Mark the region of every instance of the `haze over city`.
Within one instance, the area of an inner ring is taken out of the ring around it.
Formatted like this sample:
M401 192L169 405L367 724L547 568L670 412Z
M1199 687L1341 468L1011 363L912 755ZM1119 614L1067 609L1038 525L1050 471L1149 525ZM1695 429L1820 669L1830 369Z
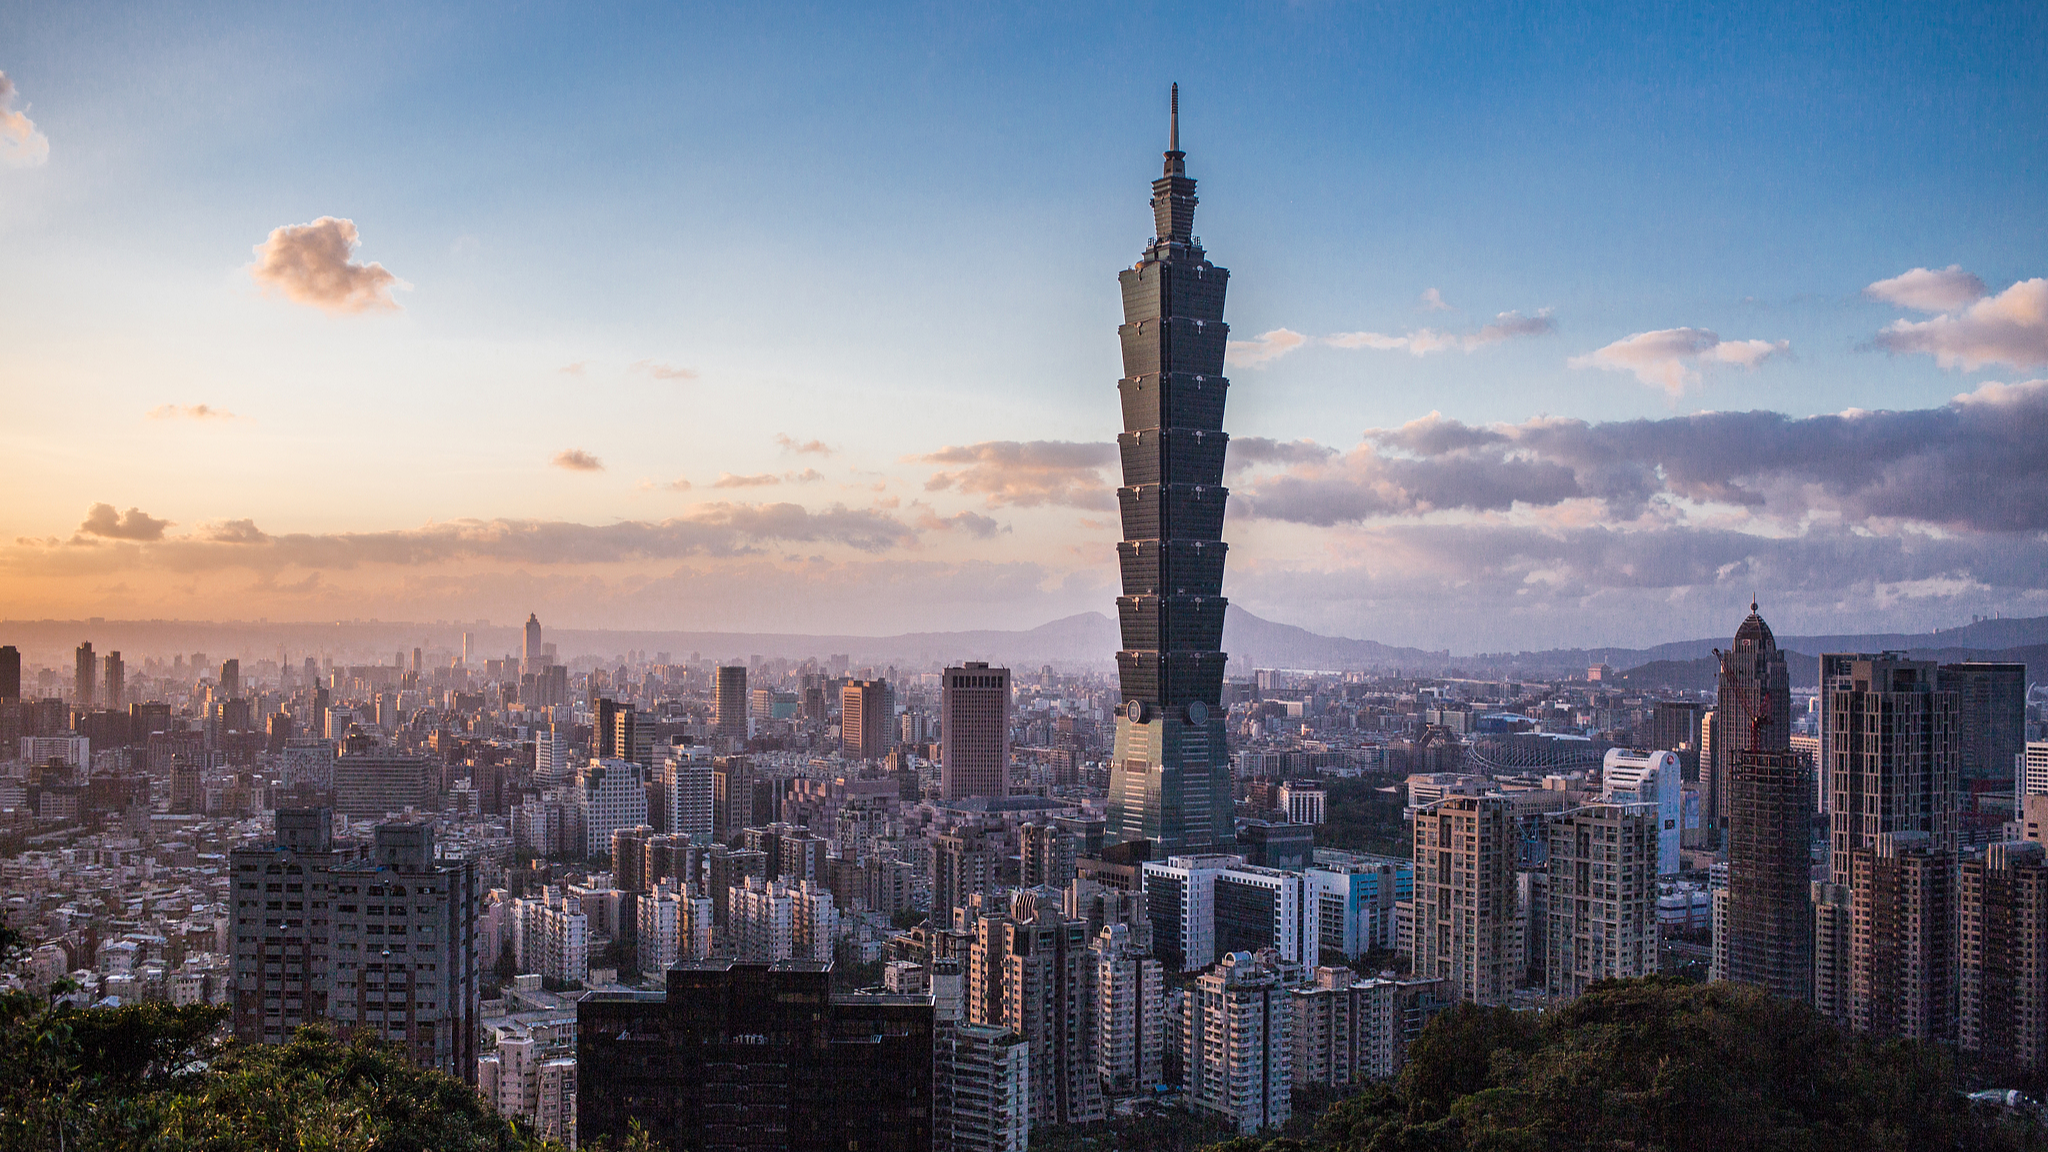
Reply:
M1167 82L1184 80L1183 145L1203 183L1201 228L1232 280L1226 596L1262 617L1324 633L1463 653L1724 636L1757 592L1781 633L1915 631L2048 612L2048 207L2041 184L2044 20L2038 7L1731 8L1672 16L1625 7L1382 11L1328 4L949 11L923 8L352 8L344 11L34 3L12 9L0 55L0 446L13 465L0 525L0 616L13 619L544 620L561 627L857 634L1025 627L1110 606L1116 594L1117 269L1148 234L1141 190L1164 143Z

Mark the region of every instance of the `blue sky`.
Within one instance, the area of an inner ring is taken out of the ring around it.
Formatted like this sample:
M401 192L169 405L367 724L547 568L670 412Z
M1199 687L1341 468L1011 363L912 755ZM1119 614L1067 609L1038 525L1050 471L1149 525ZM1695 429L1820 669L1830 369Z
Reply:
M2047 613L2044 465L1981 440L2048 426L2048 355L2024 285L2047 274L2048 12L2037 6L1450 7L1334 4L979 6L360 6L320 9L14 4L0 20L0 69L48 156L0 150L0 448L16 466L0 521L9 616L513 617L531 607L565 624L864 630L1030 625L1113 598L1111 474L1089 450L1116 432L1116 273L1145 241L1169 82L1184 84L1183 143L1203 198L1196 229L1232 276L1234 437L1329 448L1237 457L1229 595L1258 613L1327 631L1463 650L1711 635L1759 583L1793 630L1933 626L1984 611ZM1915 414L1816 473L1795 444L1735 477L1620 499L1601 487L1611 458L1533 441L1531 421L1660 422L1629 438L1630 461L1664 477L1673 438L1752 434L1674 420L1703 410L1812 416L1855 409ZM351 312L251 276L252 251L281 227L352 221L356 264L381 264L392 305ZM1872 284L1954 265L1979 286L1930 312ZM1362 437L1440 413L1439 427L1520 429L1453 449ZM1877 499L1909 476L1955 494L1956 506ZM1970 506L1972 485L2018 494L1995 521ZM1621 556L1659 556L1664 575L1604 578ZM1888 326L1944 317L1962 327L1881 341ZM1521 489L1536 465L1577 478ZM602 468L554 465L574 449ZM143 520L93 519L98 503Z

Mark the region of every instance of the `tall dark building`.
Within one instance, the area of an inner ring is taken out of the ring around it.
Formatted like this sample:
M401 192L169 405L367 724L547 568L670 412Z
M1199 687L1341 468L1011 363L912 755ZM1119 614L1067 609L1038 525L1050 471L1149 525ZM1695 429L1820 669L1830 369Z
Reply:
M1123 647L1116 657L1125 704L1119 710L1108 812L1109 830L1121 840L1155 841L1155 856L1202 850L1233 841L1231 779L1220 698L1226 657L1220 648L1226 604L1220 593L1226 549L1220 538L1227 494L1221 483L1228 437L1221 431L1228 383L1223 374L1228 327L1223 318L1228 271L1211 264L1191 230L1197 199L1178 144L1177 85L1163 173L1152 185L1155 234L1136 266L1119 273L1126 321L1119 329L1125 375L1119 384L1125 430L1118 437L1124 483L1118 492L1124 539L1118 547L1124 595L1117 600Z
M18 649L12 645L0 646L0 701L18 700L21 695L21 657Z
M238 659L226 659L221 666L219 676L220 696L224 699L238 699L241 695L241 689Z
M1703 709L1699 703L1683 701L1658 701L1654 706L1649 747L1656 750L1671 751L1679 757L1682 777L1687 781L1695 782L1700 780L1700 749Z
M1988 783L1998 790L2015 781L2015 759L2023 754L2026 737L2027 664L1968 662L1940 665L1937 671L1937 688L1957 693L1959 713L1958 741L1960 788L1974 792Z
M1752 611L1739 628L1730 650L1722 653L1719 698L1715 717L1714 760L1723 780L1729 873L1723 914L1718 916L1716 950L1720 978L1758 986L1782 998L1811 999L1814 931L1809 869L1809 829L1813 803L1812 771L1804 754L1792 752L1789 745L1790 688L1785 656L1752 602Z
M579 1140L623 1139L636 1119L659 1146L678 1152L712 1149L926 1152L933 1147L934 1008L930 996L830 994L830 963L797 960L756 963L713 959L680 961L668 968L665 992L594 992L577 1003L578 1084L577 1129Z
M942 680L941 789L944 799L1008 795L1009 782L1010 669L992 668L985 662L969 662L963 666L946 668Z
M742 665L717 667L714 702L715 736L725 751L742 751L746 745L749 728L747 678L747 668Z
M95 690L97 667L92 646L89 641L80 643L75 655L74 707L82 711L91 709L95 702Z
M106 655L103 662L105 691L103 703L106 708L117 709L122 708L125 689L125 667L120 651L113 651Z

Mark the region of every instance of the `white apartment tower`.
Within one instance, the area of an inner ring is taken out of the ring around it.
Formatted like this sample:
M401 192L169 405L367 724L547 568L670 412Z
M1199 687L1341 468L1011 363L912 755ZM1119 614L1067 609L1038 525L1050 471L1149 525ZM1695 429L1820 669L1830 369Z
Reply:
M1276 972L1251 953L1228 953L1188 991L1183 1005L1182 1036L1187 1104L1223 1117L1245 1135L1285 1123L1291 1115L1293 997Z

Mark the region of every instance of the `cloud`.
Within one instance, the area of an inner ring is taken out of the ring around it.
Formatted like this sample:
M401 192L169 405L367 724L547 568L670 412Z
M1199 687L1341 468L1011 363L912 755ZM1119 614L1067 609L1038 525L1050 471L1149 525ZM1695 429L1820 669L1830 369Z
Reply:
M957 531L977 539L986 539L1008 529L992 518L969 511L962 511L950 517L941 517L927 508L918 519L917 526L921 529L946 532Z
M582 377L586 372L588 361L576 361L558 368L559 373L575 377Z
M1394 336L1368 331L1340 333L1323 338L1322 343L1346 349L1401 350L1417 357L1453 349L1469 352L1517 338L1551 334L1557 329L1549 308L1526 316L1518 311L1502 312L1492 322L1471 333L1460 334L1423 327L1405 336Z
M155 518L133 507L120 514L111 504L95 503L78 529L79 535L101 537L111 539L144 542L161 540L172 522Z
M202 403L197 405L184 405L164 404L150 410L147 414L150 419L233 420L239 418L231 412Z
M1995 362L2024 368L2048 363L2048 279L2036 278L2017 282L1997 295L1978 299L1960 311L1924 321L1897 320L1879 333L1875 344L1893 353L1925 353L1933 355L1941 367L1974 370Z
M1711 364L1728 364L1751 370L1770 357L1788 350L1790 342L1757 340L1725 341L1711 330L1685 327L1637 333L1569 361L1571 367L1631 372L1643 383L1662 388L1675 397L1700 380L1700 367Z
M1257 366L1278 358L1304 345L1308 338L1300 333L1282 328L1266 332L1252 341L1228 341L1227 355L1230 362L1243 367Z
M1266 464L1308 464L1320 462L1335 454L1336 450L1305 440L1286 442L1260 437L1234 437L1229 441L1227 470L1239 471Z
M1764 531L1797 533L1821 522L1886 533L1910 526L1948 531L2048 532L2048 425L2048 379L2016 384L1989 383L1938 408L1898 411L1851 411L1800 418L1770 411L1700 413L1667 419L1599 422L1542 417L1519 424L1468 425L1434 414L1394 429L1368 429L1358 447L1343 455L1297 462L1237 489L1236 505L1250 516L1323 526L1448 512L1491 513L1556 507L1571 501L1597 502L1596 516L1628 522L1649 514L1682 521L1692 506L1725 508L1722 515Z
M47 162L50 143L24 112L12 110L12 105L16 92L15 86L4 72L0 72L0 161L15 167L41 166Z
M1942 271L1916 267L1898 276L1873 283L1864 289L1865 296L1921 312L1944 313L1961 309L1987 295L1986 285L1979 277L1961 269L1960 265L1952 265Z
M948 446L935 453L905 458L909 462L963 466L951 471L935 472L925 484L926 491L954 491L985 496L988 506L1061 506L1105 510L1115 507L1113 488L1101 472L1118 459L1116 445L1104 442L1035 441L988 441L964 446Z
M774 441L787 452L795 454L812 454L827 458L834 454L835 450L818 439L800 442L786 434L778 433Z
M557 453L551 460L552 465L566 470L586 472L603 471L605 467L600 459L580 448L571 448Z
M644 372L656 380L694 380L700 375L696 369L687 367L678 367L647 359L643 359L630 364L631 369Z
M238 544L260 544L269 542L271 538L257 527L252 519L240 519L209 524L206 539L214 542Z
M812 468L807 468L801 472L785 474L785 479L789 482L795 484L815 483L824 479L823 474Z
M1420 306L1427 311L1444 311L1451 310L1451 305L1445 302L1439 290L1434 287L1426 289L1420 296Z
M726 489L777 485L782 483L782 478L776 474L768 473L745 475L738 475L723 471L712 484L713 488Z
M351 258L358 243L357 227L352 220L324 216L308 224L275 228L265 242L252 248L258 260L248 268L252 278L267 291L275 292L292 302L312 305L333 313L360 313L373 310L397 310L400 306L391 298L391 289L405 285L378 263L354 263Z

